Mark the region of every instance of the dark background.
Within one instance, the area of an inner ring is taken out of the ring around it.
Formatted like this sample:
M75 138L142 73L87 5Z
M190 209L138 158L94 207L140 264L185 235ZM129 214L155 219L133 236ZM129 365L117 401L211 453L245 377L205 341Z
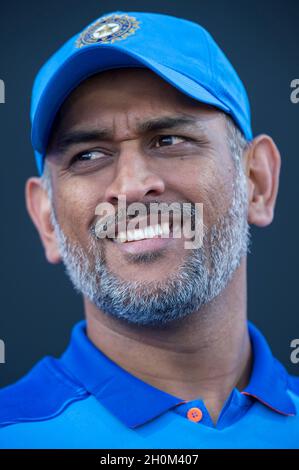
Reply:
M102 14L116 10L164 12L196 21L208 29L229 57L245 84L251 101L253 129L254 134L265 132L272 136L281 150L283 164L275 220L269 228L252 230L252 246L248 261L248 316L263 332L269 341L274 353L293 374L299 375L299 364L293 365L290 361L290 340L299 337L298 302L298 220L297 216L299 160L298 149L298 128L299 106L290 102L290 81L299 77L299 1L189 1L144 1L52 0L50 1L0 2L0 77L6 84L6 104L0 104L0 137L1 264L0 336L6 343L6 364L0 364L0 387L8 384L27 372L38 359L45 355L59 355L67 345L71 326L84 315L81 297L75 294L61 266L53 266L47 263L37 234L26 212L24 201L24 184L27 177L37 174L30 142L29 110L31 89L35 74L46 59L66 40Z

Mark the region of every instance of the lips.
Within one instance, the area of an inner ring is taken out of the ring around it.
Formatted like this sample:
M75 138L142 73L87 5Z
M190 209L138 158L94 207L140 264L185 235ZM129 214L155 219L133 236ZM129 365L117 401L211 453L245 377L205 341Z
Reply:
M175 227L175 233L181 226L181 219L170 214L169 214L167 222L163 220L160 213L159 216L151 226L150 221L151 223L150 216L141 219L135 218L131 219L125 223L124 221L120 221L115 226L104 221L99 222L95 227L95 235L101 239L106 238L111 241L119 243L126 243L145 239L158 238L167 238L172 237L173 231L173 227Z
M165 238L161 238L161 236L156 236L152 238L148 238L134 241L129 241L121 243L121 242L118 243L114 241L112 242L120 251L124 253L128 253L134 255L143 253L148 252L152 252L159 251L168 247L172 246L175 240L171 237Z

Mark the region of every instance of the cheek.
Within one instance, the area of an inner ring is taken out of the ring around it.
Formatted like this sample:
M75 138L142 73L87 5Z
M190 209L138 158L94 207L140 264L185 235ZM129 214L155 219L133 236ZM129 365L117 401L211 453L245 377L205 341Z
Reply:
M97 190L90 184L84 184L73 181L72 183L64 184L57 193L57 199L55 204L58 220L65 234L75 241L80 240L82 244L88 235L89 228L95 217L95 210L100 200L99 190Z
M233 173L230 168L217 168L214 164L204 165L196 165L186 165L179 173L180 175L177 181L181 188L181 192L184 199L189 200L195 203L203 203L204 222L208 227L214 224L221 216L225 214L231 205L233 193Z

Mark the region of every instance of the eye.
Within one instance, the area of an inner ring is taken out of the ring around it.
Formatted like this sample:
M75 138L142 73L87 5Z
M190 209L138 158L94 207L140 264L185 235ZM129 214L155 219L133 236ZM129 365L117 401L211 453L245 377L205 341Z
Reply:
M77 161L87 161L96 160L100 158L103 158L103 152L96 150L94 150L92 151L83 152L79 154L75 157L76 162Z
M189 139L179 136L173 135L161 135L156 139L155 144L154 146L157 148L165 146L169 146L176 145L185 141ZM162 145L156 145L160 143Z

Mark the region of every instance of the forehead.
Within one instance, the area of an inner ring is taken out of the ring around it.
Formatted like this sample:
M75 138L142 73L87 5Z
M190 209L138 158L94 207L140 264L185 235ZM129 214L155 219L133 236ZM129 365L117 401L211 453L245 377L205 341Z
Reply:
M63 117L63 121L73 125L78 119L83 120L92 118L93 115L100 116L107 114L113 115L118 112L131 114L129 113L137 112L153 114L168 111L187 111L197 113L197 112L209 114L213 113L222 114L214 108L199 102L189 97L181 92L150 70L145 68L128 68L124 69L115 69L102 72L87 79L74 90L63 104L57 116L57 120Z
M113 134L117 140L139 134L140 125L156 118L173 117L186 115L192 119L195 126L206 134L222 135L225 128L224 113L213 107L199 102L187 96L165 81L149 69L143 68L127 68L110 70L94 75L83 82L70 94L60 109L53 124L48 144L48 153L52 153L58 140L71 132L84 129L105 129L109 134Z
M104 71L89 78L82 83L74 90L66 101L63 107L65 109L68 105L81 102L90 96L94 98L97 96L108 102L117 95L118 99L129 94L133 103L136 99L144 101L149 98L161 100L164 102L171 101L176 101L181 103L190 104L195 101L175 88L152 71L146 68L133 68L123 68ZM107 98L107 92L109 96L109 101Z

